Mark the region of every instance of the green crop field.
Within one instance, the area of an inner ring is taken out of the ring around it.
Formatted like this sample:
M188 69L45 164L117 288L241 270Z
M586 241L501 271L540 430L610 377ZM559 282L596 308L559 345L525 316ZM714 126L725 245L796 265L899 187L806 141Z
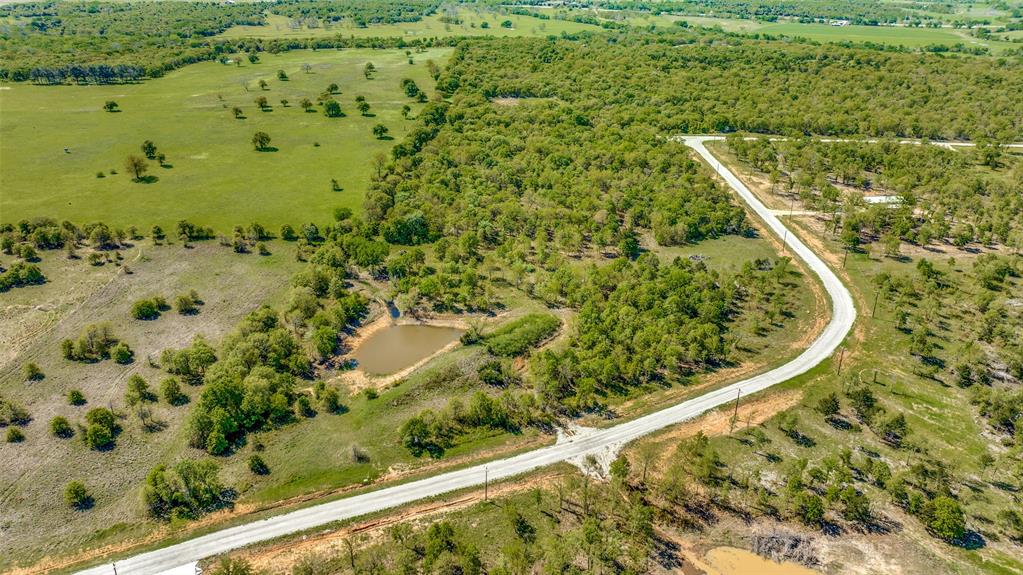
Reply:
M293 25L291 18L268 14L266 26L236 26L224 32L221 36L235 38L245 37L266 38L303 38L340 35L344 37L391 37L422 38L460 36L535 36L601 30L595 25L558 20L547 20L523 15L505 15L490 11L457 10L446 15L456 15L462 23L456 24L442 22L439 14L424 18L420 21L359 27L348 22L332 25L321 25L313 28ZM500 26L503 21L510 21L513 25L509 28ZM488 27L482 27L485 21Z
M0 223L42 216L81 222L100 221L119 226L168 225L185 218L221 231L256 221L268 226L322 219L336 206L360 207L376 154L386 153L395 142L375 139L371 129L382 122L396 139L414 122L402 118L400 111L405 103L413 107L412 119L422 105L405 96L400 85L402 78L413 78L422 89L433 85L425 63L431 59L442 65L451 50L439 49L413 55L413 66L401 50L297 51L280 55L264 54L259 63L239 66L208 62L185 67L156 80L126 85L47 87L24 83L5 86L0 92L3 121L0 149ZM167 167L159 167L151 160L149 174L158 178L154 183L136 183L127 175L123 164L128 154L138 154L144 140L152 140L167 157ZM347 116L329 119L316 106L307 114L298 104L305 96L314 101L333 82L342 92L335 96ZM256 152L250 141L257 130L270 134L275 152ZM353 99L363 95L371 106L368 117L360 116ZM106 100L116 101L122 111L110 114L102 109ZM265 95L272 111L260 111L253 100ZM367 61L377 66L373 80L363 75ZM242 107L244 119L233 118L232 107ZM290 80L279 81L276 71L284 69ZM336 179L342 189L334 192L330 180ZM269 83L266 91L259 88L260 79Z

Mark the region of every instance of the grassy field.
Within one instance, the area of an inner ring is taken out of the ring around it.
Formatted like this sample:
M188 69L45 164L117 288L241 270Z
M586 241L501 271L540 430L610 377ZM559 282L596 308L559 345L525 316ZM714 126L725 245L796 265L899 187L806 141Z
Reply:
M91 267L84 259L68 260L62 254L50 253L39 263L49 283L4 293L0 325L5 351L0 369L0 394L27 408L34 420L24 428L25 443L0 445L0 521L6 534L0 540L0 571L28 553L34 556L73 549L93 538L103 538L106 527L123 534L137 534L142 511L138 488L148 471L156 464L198 454L187 449L184 422L190 407L172 407L162 401L153 408L154 417L167 427L161 432L145 432L130 409L122 408L126 378L138 372L155 390L166 374L148 365L147 356L158 357L163 348L185 346L196 333L215 343L249 312L263 303L278 304L285 293L288 279L300 266L286 246L273 244L271 256L241 256L210 241L188 250L177 245L156 247L142 242L124 252L124 260ZM79 438L57 439L48 432L50 418L64 415L74 426L90 408L113 406L125 416L115 449L105 452L90 451ZM61 358L60 340L77 337L86 325L109 321L115 335L131 345L136 361L124 366L109 360L93 364L74 363ZM196 316L182 316L171 310L155 321L133 320L128 312L134 300L160 295L169 300L194 288L205 302ZM87 483L97 504L86 514L65 507L60 495L65 483L73 478ZM30 361L40 365L46 378L26 385L21 370L23 364ZM69 405L65 395L70 389L82 390L88 403L79 407ZM198 391L184 384L184 392L194 399Z
M403 94L399 81L412 77L426 91L432 84L425 62L431 59L442 66L451 51L439 49L413 55L413 65L401 50L297 51L279 55L263 54L259 63L239 66L208 62L188 66L159 79L133 85L44 87L21 83L0 90L3 124L0 130L0 223L45 215L81 223L100 221L119 226L170 225L183 218L229 233L232 226L257 221L273 229L283 223L298 224L327 217L335 206L360 209L375 155L388 152L394 141L376 139L371 132L374 125L384 123L394 138L401 138L413 120L404 120L399 112L405 103L412 107L411 119L422 106ZM124 160L130 154L139 154L143 140L152 140L167 157L167 168L150 161L154 183L136 183L125 173ZM340 86L341 94L335 95L347 117L329 118L319 111L307 114L298 104L305 96L314 101L333 82ZM255 152L250 141L256 130L270 134L275 152ZM353 99L361 94L371 104L370 117L360 116ZM378 68L372 79L365 79L362 67L370 61ZM110 114L102 109L106 100L116 101L122 111ZM272 110L260 111L253 100L265 95ZM232 107L241 107L245 119L234 119ZM284 69L290 80L278 81L276 71ZM333 191L331 180L336 178L342 191ZM265 91L257 85L261 79L269 83Z
M940 29L882 26L859 26L853 25L837 27L824 24L779 23L761 25L756 32L778 35L797 36L824 42L848 41L853 42L869 42L903 46L913 48L931 45L948 45L963 44L969 47L985 47L996 53L1007 47L1007 43L994 40L982 40L951 29Z
M400 36L408 39L459 36L540 36L600 30L598 26L557 20L545 20L529 16L499 14L492 11L465 9L447 11L447 15L457 15L461 20L460 24L444 23L441 19L441 13L426 17L417 22L373 25L361 28L347 22L310 28L305 26L292 26L290 17L268 14L266 26L235 26L221 34L222 37L239 38L244 37L267 38L301 38L326 36L359 37L389 37ZM503 21L510 21L513 25L509 28L500 26ZM488 28L482 28L483 23L487 23Z

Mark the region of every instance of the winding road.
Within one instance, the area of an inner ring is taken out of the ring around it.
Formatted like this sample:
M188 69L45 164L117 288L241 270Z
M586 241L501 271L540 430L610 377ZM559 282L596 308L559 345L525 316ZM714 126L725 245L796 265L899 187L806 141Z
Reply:
M377 512L426 498L483 484L486 478L492 481L513 477L559 462L577 462L592 454L606 458L628 442L664 428L696 417L710 410L735 400L738 395L748 396L806 372L829 358L848 334L857 315L851 294L827 265L802 242L733 174L705 148L705 141L724 139L716 136L693 136L677 138L708 162L752 210L821 280L831 299L831 319L815 341L800 355L783 366L636 419L604 429L584 429L572 435L560 437L556 444L514 456L294 511L223 530L117 561L115 565L105 564L79 572L85 575L149 575L182 568L202 559L253 544L335 522Z

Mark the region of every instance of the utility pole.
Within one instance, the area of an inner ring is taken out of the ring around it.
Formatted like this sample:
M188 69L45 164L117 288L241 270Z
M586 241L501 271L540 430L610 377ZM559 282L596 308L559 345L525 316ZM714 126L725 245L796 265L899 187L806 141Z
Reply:
M848 258L849 250L847 246L844 250L844 255L842 264L842 268L844 269L846 264L847 256Z
M116 562L112 562L112 564L111 564L113 569L114 575L117 575Z
M737 395L735 403L733 415L730 421L730 433L734 430L735 424L737 421L737 415L739 404L740 397L741 393L741 389L737 389Z
M875 317L876 315L876 309L880 293L880 290L876 290L875 293L874 301L873 301L871 317Z
M840 375L841 372L845 349L843 346L841 349L840 347L840 355L838 364L837 373Z
M485 475L484 490L484 501L488 501L488 467L485 466L484 471Z

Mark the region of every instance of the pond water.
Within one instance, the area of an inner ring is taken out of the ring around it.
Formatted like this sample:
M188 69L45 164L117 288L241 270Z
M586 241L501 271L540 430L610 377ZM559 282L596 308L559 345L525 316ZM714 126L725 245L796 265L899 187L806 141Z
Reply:
M390 325L369 336L351 355L358 363L359 368L367 373L384 375L394 373L413 365L435 353L449 344L459 339L463 331L457 328L414 324Z
M790 562L777 563L746 550L730 547L718 547L709 551L704 558L711 570L709 575L819 575L818 571Z

